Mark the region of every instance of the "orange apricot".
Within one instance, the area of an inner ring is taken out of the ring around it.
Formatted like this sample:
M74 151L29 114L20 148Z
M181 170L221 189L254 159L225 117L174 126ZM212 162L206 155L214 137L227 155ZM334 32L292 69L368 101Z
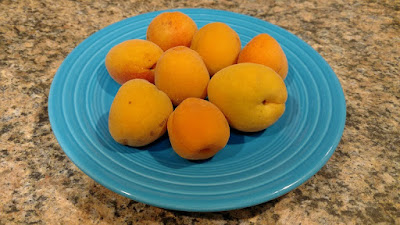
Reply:
M197 30L197 25L190 17L185 14L181 12L166 12L162 13L154 18L149 25L147 31L147 40L151 41L158 45L165 51L170 48L177 46L185 46L189 47L191 43L193 35Z
M182 102L168 118L167 127L168 133L172 147L177 154L185 159L194 160L200 160L207 159L215 155L219 151L225 147L229 139L230 133L229 125L223 113L214 105L206 100L195 98L188 98Z
M172 102L175 106L179 105L183 100L189 97L205 98L206 96L208 82L210 78L206 67L198 53L187 47L179 46L167 50L160 58L155 69L155 85L169 96Z
M209 101L216 105L225 115L231 127L244 132L255 132L260 131L274 124L283 114L285 110L285 103L287 99L287 90L284 81L275 71L268 67L260 64L250 63L240 63L224 68L214 75L210 81L208 87L208 95Z
M153 70L157 61L163 52L161 48L155 44L149 41L136 39L125 41L115 46L110 50L106 56L105 63L106 68L110 75L115 81L121 85L128 81L132 79L144 79L154 84L154 74Z
M119 89L111 105L109 116L109 131L114 140L121 144L136 147L147 145L156 140L166 132L166 123L169 116L173 109L172 103L166 94L159 90L154 85L143 79L133 79L123 84Z
M261 64L267 66L271 68L276 72L284 79L286 78L288 71L288 64L286 56L284 52L278 42L274 38L267 34L263 33L256 36L243 48L239 55L238 59L238 63L242 63L247 62Z
M226 24L221 22L215 22L206 25L198 30L195 34L192 41L191 48L199 53L203 59L206 65L211 76L220 70L232 64L236 63L237 58L239 53L241 49L241 44L240 39L237 33L230 27Z

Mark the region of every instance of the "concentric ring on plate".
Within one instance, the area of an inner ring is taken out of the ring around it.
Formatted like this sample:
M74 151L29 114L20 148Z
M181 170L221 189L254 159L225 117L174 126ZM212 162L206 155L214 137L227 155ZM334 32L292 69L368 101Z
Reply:
M102 29L88 38L73 50L60 67L53 81L49 97L49 116L54 133L62 148L70 158L80 169L102 185L120 194L138 201L165 208L188 211L217 211L241 208L265 202L284 194L298 186L318 171L330 157L338 144L343 131L345 118L345 103L342 89L334 73L322 57L303 41L281 28L256 18L224 11L204 9L179 9L193 18L199 27L211 22L218 21L225 22L238 32L243 46L254 36L260 33L268 33L279 41L287 56L289 64L289 73L285 81L289 96L286 105L286 111L279 121L265 131L252 134L245 134L233 130L228 146L210 160L200 162L193 162L182 159L173 152L166 135L155 143L140 149L123 146L113 141L108 132L108 112L112 101L119 87L109 76L104 66L104 58L110 48L127 39L144 38L147 26L153 18L163 11L149 13L126 19Z

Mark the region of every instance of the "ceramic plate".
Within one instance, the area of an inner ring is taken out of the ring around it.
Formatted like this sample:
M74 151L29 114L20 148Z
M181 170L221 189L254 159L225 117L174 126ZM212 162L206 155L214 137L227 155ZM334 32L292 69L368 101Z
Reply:
M336 76L330 67L320 55L302 40L282 28L256 18L231 12L206 9L178 9L191 17L197 24L199 28L208 23L218 21L228 24L239 34L243 46L259 33L268 33L280 43L288 58L289 70L286 81L288 97L285 114L272 126L262 132L247 134L232 130L228 145L211 159L200 162L187 161L175 154L166 135L148 147L134 148L120 145L113 141L108 131L108 113L114 97L120 86L111 79L105 67L105 57L110 48L128 39L145 39L147 26L161 11L144 14L129 18L111 25L95 33L85 40L71 52L59 68L51 85L48 108L52 129L61 147L72 161L86 174L110 190L137 201L164 208L187 211L218 211L235 209L251 206L271 200L294 189L311 177L326 163L339 143L345 125L345 100L341 86Z

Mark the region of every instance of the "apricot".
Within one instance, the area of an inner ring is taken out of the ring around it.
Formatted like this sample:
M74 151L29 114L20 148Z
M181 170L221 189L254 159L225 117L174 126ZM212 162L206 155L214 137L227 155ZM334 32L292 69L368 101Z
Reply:
M165 51L172 47L181 46L185 46L189 47L191 43L194 34L197 30L197 25L190 17L185 14L181 12L166 12L162 13L154 18L149 25L147 31L147 40L151 41L158 45Z
M119 84L123 84L129 80L137 78L140 79L144 79L154 84L154 74L153 70L157 61L162 54L163 53L162 49L155 44L149 41L136 39L125 41L115 46L110 50L106 56L105 61L105 65L107 70L112 78Z
M241 44L240 39L237 33L231 28L227 24L219 22L215 22L206 25L197 31L194 36L191 44L191 48L199 53L203 59L206 65L211 76L221 69L233 64L236 63L237 58L239 53L241 49Z
M260 64L250 63L240 63L225 68L221 70L212 77L208 86L208 95L209 101L216 105L225 115L231 127L244 132L253 132L260 131L268 127L277 121L285 111L285 103L287 99L287 91L283 80L275 71L268 67Z
M159 90L152 84L145 80L141 79L133 79L123 84L118 91L112 103L109 115L109 131L114 140L121 144L136 147L144 146L156 140L166 132L166 123L169 116L173 109L172 103L166 94Z
M286 78L288 71L288 64L286 56L284 52L278 42L274 38L267 34L263 33L256 36L246 45L240 53L238 59L238 63L248 62L261 64L267 66L271 68L276 72L284 79Z
M210 78L206 67L198 53L187 47L179 46L167 50L160 58L155 69L155 86L167 94L175 106L179 105L183 100L189 97L206 98L206 93L207 85Z
M221 111L214 105L206 100L195 98L187 98L181 103L169 117L167 127L170 140L173 150L180 156L186 159L193 160L198 160L207 159L215 155L219 151L225 147L229 139L230 133L229 124Z

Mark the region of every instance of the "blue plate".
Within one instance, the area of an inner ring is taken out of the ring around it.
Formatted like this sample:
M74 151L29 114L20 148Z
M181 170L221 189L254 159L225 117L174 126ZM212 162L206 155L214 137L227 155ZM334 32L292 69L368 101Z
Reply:
M145 39L146 29L151 20L163 11L152 12L126 19L111 25L95 33L85 40L71 52L58 69L51 86L48 105L49 117L53 131L62 148L71 160L84 172L96 181L114 192L138 201L163 208L187 211L218 211L235 209L251 206L271 200L293 190L312 176L325 164L333 153L340 140L344 128L346 112L344 95L340 84L335 74L326 62L319 54L303 41L282 28L252 17L225 11L205 9L178 9L193 18L199 28L208 23L218 21L228 24L239 34L243 46L259 33L268 33L280 43L288 58L289 72L285 82L287 86L288 98L284 115L272 126L261 132L249 134L232 131L228 145L211 159L200 162L187 161L175 154L170 145L167 134L149 146L141 148L133 148L120 145L113 141L108 131L108 113L115 94L120 86L109 77L104 64L106 53L115 45L129 39Z

